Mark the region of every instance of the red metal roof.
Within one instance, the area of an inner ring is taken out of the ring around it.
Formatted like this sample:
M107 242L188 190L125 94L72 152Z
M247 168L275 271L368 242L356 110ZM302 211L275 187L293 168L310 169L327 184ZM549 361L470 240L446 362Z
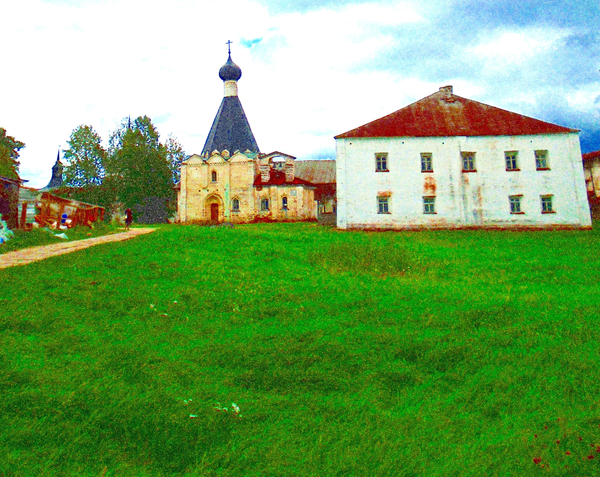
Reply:
M369 137L432 137L522 135L568 133L578 132L578 130L560 126L525 116L452 94L452 86L445 86L435 93L405 107L393 113L335 137L335 139Z
M272 169L271 168L269 180L267 182L263 182L260 174L257 175L254 182L254 186L281 185L303 185L314 186L310 183L295 176L292 181L286 181L286 177L285 172Z
M600 157L600 149L599 151L595 151L587 153L582 156L584 161Z

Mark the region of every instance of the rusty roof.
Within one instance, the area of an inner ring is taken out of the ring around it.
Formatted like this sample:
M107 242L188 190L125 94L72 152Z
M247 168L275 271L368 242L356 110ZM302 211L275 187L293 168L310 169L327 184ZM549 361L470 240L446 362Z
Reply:
M336 160L306 160L304 161L295 161L295 176L313 184L319 184L336 183Z
M292 181L287 181L285 172L272 169L270 169L269 181L263 182L260 174L257 175L254 182L254 186L281 185L304 185L311 186L314 185L304 180L297 177L294 177Z
M427 137L525 135L570 133L579 132L577 130L553 124L454 95L451 86L445 86L437 92L388 115L335 137L335 139L369 137Z
M584 161L589 160L600 157L600 149L599 151L595 151L587 153L582 155Z

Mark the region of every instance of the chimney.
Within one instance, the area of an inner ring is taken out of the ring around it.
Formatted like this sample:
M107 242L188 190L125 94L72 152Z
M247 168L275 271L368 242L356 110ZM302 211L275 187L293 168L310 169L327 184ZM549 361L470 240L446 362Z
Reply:
M454 102L455 100L454 96L453 95L453 86L451 85L446 85L448 86L443 86L439 88L439 92L443 93L442 98L444 101L449 102Z
M286 163L284 167L285 172L286 182L293 182L294 178L294 164L292 161L288 162L286 160Z
M270 167L268 159L261 158L260 161L260 165L261 183L265 183L269 182L270 178Z

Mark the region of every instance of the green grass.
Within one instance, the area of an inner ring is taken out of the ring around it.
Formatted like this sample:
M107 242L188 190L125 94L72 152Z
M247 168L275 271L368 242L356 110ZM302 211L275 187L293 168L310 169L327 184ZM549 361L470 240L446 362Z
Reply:
M130 241L103 245L22 267L0 270L0 469L0 476L101 476L106 468L106 476L522 476L527 475L588 476L600 475L600 455L591 444L600 444L599 304L600 234L596 231L527 232L453 231L383 233L347 232L306 224L265 224L226 228L167 226ZM240 405L242 418L214 409L218 403L231 409L231 401Z
M9 240L0 245L0 255L6 253L17 250L56 243L79 240L121 232L125 229L106 223L96 223L92 229L82 226L77 226L67 230L51 230L47 228L35 229L29 231L19 230L13 230L14 236ZM68 239L56 238L54 234L63 234L67 235Z

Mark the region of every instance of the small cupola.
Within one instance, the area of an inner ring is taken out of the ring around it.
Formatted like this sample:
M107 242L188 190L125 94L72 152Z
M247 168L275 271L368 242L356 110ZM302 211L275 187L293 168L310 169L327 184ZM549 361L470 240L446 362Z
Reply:
M230 53L227 62L220 68L219 72L219 76L223 82L230 81L238 81L241 77L242 73L241 68L234 63L231 58Z

